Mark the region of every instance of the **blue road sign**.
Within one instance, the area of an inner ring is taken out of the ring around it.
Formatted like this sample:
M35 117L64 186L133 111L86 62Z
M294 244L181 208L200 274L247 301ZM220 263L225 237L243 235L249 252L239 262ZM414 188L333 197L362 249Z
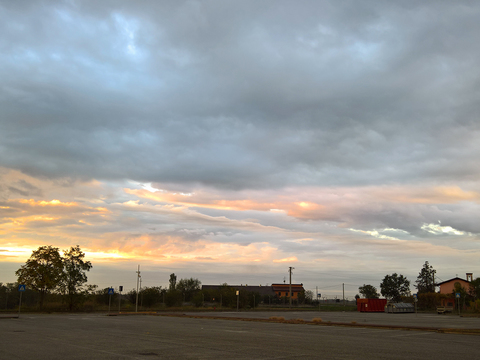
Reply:
M456 295L456 298L460 298L461 296L461 294L459 293L454 294Z
M26 285L22 284L18 285L18 291L21 292L25 292L26 290Z
M115 294L114 293L114 289L113 288L109 288L108 290L108 294L111 295Z

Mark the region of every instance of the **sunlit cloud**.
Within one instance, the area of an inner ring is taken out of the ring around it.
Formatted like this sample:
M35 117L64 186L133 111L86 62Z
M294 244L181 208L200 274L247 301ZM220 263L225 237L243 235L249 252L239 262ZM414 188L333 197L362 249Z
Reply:
M384 230L379 232L378 230L362 230L354 229L350 228L349 230L353 232L361 233L369 235L375 237L375 238L393 240L399 240L398 238L383 234L381 233L383 232L387 230L387 231L391 230L384 229Z
M23 204L28 204L32 206L63 206L65 207L78 206L78 204L74 202L62 202L56 199L49 201L40 200L42 201L36 201L33 199L20 199L19 202Z
M440 224L423 224L421 228L421 229L426 231L432 234L439 235L466 235L464 234L472 235L467 233L466 232L457 230L450 226L443 226Z
M273 262L276 263L293 263L298 261L297 257L293 256L291 257L280 259L274 259Z

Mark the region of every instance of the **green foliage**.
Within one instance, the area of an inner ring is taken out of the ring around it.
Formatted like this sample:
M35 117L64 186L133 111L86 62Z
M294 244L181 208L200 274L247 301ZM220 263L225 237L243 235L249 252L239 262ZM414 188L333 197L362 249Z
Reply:
M135 289L133 289L131 290L125 294L126 299L132 304L135 305L136 301L136 295L137 293Z
M435 291L434 277L436 272L430 264L426 261L422 268L417 278L415 287L417 288L418 294L427 293L434 293Z
M313 300L313 292L309 290L304 290L298 294L298 300L297 300L299 304L312 304ZM268 299L266 303L268 304Z
M183 296L181 292L177 290L169 290L165 295L165 303L167 307L180 306L182 305L183 301Z
M170 273L169 286L169 291L171 291L175 290L176 286L176 282L177 278L175 274L173 272L171 275Z
M470 307L474 313L480 313L480 299L476 299L476 300L470 302Z
M19 304L19 300L18 283L8 283L6 284L0 283L0 309L13 309ZM26 297L27 296L22 296L22 302ZM27 290L28 292L28 287Z
M200 290L200 286L201 284L200 280L192 278L188 279L181 279L176 285L176 290L180 291L184 296L184 301L188 302L192 301L193 297L194 294Z
M18 283L26 285L40 294L40 307L42 309L46 293L58 288L63 275L63 262L58 248L50 246L40 246L37 250L33 251L31 256L23 266L18 270L15 273L18 278Z
M161 286L157 287L143 287L139 293L139 301L142 307L152 307L162 302L162 290Z
M471 281L469 285L469 294L475 299L479 299L480 297L480 278L476 278L476 279Z
M115 305L118 301L118 293L116 292L112 295L108 295L109 287L98 290L95 291L95 297L96 303L100 304L101 305L109 305L109 301L114 307Z
M419 309L428 310L435 310L437 306L441 304L442 299L448 297L444 294L430 292L428 293L419 293L417 299L418 297L418 301L417 305Z
M454 285L454 289L452 290L452 294L455 295L456 293L460 293L460 299L465 299L465 298L468 294L466 289L462 286L460 282L455 282Z
M386 275L380 285L381 290L381 294L386 298L395 302L400 302L403 295L404 296L409 296L410 292L409 285L410 287L410 282L407 278L402 275L398 275L395 273L391 275Z
M85 255L78 245L64 251L64 257L61 256L58 248L50 246L41 246L37 250L33 251L31 256L21 268L15 272L19 284L25 284L27 288L38 292L40 308L43 308L45 298L48 294L58 290L61 293L65 294L69 309L72 311L75 305L83 301L90 288L84 286L87 281L86 273L92 266L89 261L84 261Z
M219 289L213 290L202 290L202 294L203 294L206 302L210 302L217 303L221 307L232 307L230 308L236 307L236 300L235 289L229 286L228 284L224 283Z
M80 249L79 245L76 246L64 251L63 262L63 272L60 283L60 288L67 296L69 308L71 312L74 307L82 298L82 291L85 290L83 287L87 281L86 272L90 270L92 266L90 261L84 261L85 254Z
M202 292L198 292L194 294L192 298L192 301L195 307L201 307L204 303L204 295Z
M367 284L367 285L364 284L363 286L359 287L359 291L362 296L367 299L378 299L379 297L377 290L374 286L370 285Z

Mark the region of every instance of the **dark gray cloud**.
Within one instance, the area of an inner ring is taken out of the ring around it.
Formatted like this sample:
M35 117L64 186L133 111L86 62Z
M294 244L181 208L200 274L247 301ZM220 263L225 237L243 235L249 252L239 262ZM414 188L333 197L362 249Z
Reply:
M148 182L199 183L221 188L261 188L294 185L357 185L395 183L454 183L478 178L480 168L476 164L480 155L478 111L479 51L475 45L480 28L477 20L480 7L474 2L331 2L327 1L281 2L178 1L173 3L141 2L46 2L18 6L10 1L0 4L0 77L0 165L37 176L89 179L132 179Z

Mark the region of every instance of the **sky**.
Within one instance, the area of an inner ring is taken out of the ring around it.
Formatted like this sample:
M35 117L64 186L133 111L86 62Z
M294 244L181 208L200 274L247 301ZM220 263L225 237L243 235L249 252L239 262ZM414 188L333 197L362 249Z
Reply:
M427 260L442 281L471 272L480 276L480 90L479 3L474 1L291 1L215 0L193 1L0 1L0 248L0 282L14 282L16 271L39 246L50 245L63 250L78 244L93 264L88 281L102 288L115 285L134 289L140 264L143 286L167 286L171 272L179 278L197 278L204 284L235 284L264 285L289 281L288 267L294 267L292 281L329 297L346 295L352 298L363 283L378 286L386 274L401 273L413 283Z

